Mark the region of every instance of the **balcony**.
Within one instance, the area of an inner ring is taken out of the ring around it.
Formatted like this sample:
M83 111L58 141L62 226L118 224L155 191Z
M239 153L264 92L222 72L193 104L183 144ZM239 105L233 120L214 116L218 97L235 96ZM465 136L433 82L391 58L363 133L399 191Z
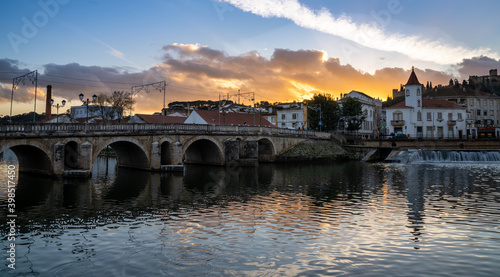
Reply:
M448 126L455 126L456 124L456 120L448 120L447 123Z
M391 120L391 125L397 127L403 126L405 125L405 121L403 120Z

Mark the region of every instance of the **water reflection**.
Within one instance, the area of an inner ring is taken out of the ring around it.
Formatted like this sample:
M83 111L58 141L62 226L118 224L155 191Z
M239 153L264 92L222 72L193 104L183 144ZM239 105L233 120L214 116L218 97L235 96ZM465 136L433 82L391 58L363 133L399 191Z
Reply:
M49 179L20 174L16 197L20 232L18 236L18 273L44 273L52 276L137 275L360 275L490 275L500 270L500 236L495 223L500 219L498 190L500 186L500 173L498 165L451 165L427 164L409 165L349 163L329 164L264 164L254 168L232 168L188 166L183 173L151 173L116 168L116 160L99 159L94 167L93 178L88 180L66 179ZM0 230L6 250L6 217L7 197L2 193ZM0 269L2 274L15 273L6 269ZM4 177L6 166L2 164L1 170Z

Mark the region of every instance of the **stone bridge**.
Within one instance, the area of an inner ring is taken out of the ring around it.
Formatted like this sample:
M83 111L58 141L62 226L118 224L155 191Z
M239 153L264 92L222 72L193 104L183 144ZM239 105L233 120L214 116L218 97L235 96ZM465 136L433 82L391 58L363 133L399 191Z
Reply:
M193 164L247 166L253 166L260 162L273 162L276 156L303 141L314 139L342 141L333 134L310 131L291 130L276 128L245 126L231 126L176 124L28 124L24 125L0 125L0 154L9 149L17 156L20 171L48 175L90 176L93 165L99 154L107 152L110 146L117 157L119 166L145 170L166 170L178 167L188 163Z

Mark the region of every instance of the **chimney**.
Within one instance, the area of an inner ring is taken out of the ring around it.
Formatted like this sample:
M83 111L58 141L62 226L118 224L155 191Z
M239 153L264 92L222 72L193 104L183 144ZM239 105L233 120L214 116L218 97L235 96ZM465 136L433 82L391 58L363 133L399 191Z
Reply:
M52 93L52 87L51 85L47 85L46 102L46 109L45 116L46 118L50 118L51 116L51 109L52 105L51 105L50 101L52 97L51 95Z

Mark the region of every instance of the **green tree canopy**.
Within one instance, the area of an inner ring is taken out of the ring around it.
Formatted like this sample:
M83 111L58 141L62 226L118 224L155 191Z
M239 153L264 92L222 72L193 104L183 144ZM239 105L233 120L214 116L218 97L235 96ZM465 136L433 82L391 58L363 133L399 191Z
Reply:
M344 119L348 121L347 131L356 131L361 128L362 124L366 117L363 113L362 107L362 103L358 99L350 97L345 97L347 98L342 99L342 109L341 114Z
M330 95L322 94L315 94L312 99L308 103L308 120L309 124L308 128L311 130L320 130L320 117L322 122L321 129L323 131L332 131L336 129L339 120L340 112L338 104Z

